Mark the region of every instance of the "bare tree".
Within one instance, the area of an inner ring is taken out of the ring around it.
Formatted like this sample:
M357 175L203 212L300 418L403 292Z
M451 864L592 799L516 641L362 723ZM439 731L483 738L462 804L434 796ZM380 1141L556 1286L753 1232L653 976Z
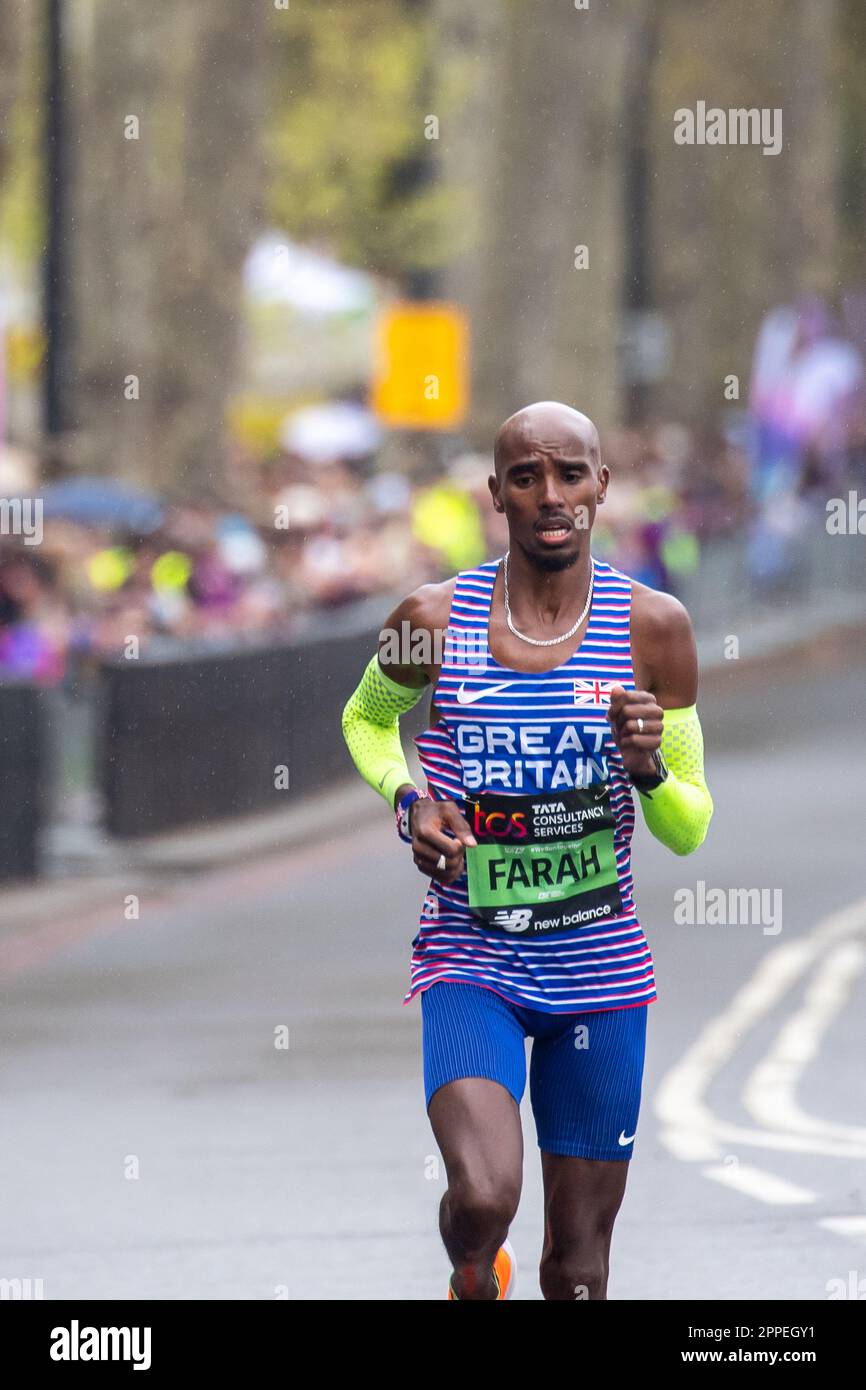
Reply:
M632 0L612 6L533 5L485 0L470 8L456 0L435 0L440 46L440 161L445 179L463 191L470 242L446 274L446 289L470 307L474 340L475 431L484 439L505 410L544 394L582 403L604 422L652 410L695 421L717 416L727 375L747 375L757 325L768 306L805 292L831 292L838 275L839 104L832 71L840 0L731 0L723 6L695 5L693 0ZM753 147L682 146L674 143L674 113L703 99L707 106L782 109L785 146L775 157ZM624 311L659 311L669 324L672 352L665 380L626 395L620 341ZM574 268L574 247L586 245L587 269Z
M219 6L175 5L142 6L134 0L70 0L69 58L75 94L76 164L74 181L77 350L81 466L160 487L170 494L207 500L223 498L225 490L225 409L238 355L241 265L258 222L262 169L259 138L266 91L266 9L243 0L224 0Z
M837 272L837 175L840 153L831 63L836 34L837 0L769 0L757 7L749 0L731 0L723 7L696 7L688 0L664 0L652 125L653 195L651 214L652 269L657 303L673 329L673 359L669 376L658 392L657 405L664 412L694 421L716 417L723 406L725 377L736 375L744 388L757 328L766 309L806 292L831 291ZM765 156L760 145L676 145L673 136L675 112L703 100L708 108L781 110L783 139L781 152Z
M581 10L569 5L535 6L492 0L471 8L452 0L437 0L445 77L454 69L463 80L444 86L440 102L442 158L447 174L475 192L471 216L473 242L450 272L450 284L470 305L474 337L474 427L484 439L504 414L536 398L557 397L580 406L608 423L621 411L618 352L624 268L623 195L625 149L621 127L629 38L640 11L639 0ZM464 104L447 94L456 89Z

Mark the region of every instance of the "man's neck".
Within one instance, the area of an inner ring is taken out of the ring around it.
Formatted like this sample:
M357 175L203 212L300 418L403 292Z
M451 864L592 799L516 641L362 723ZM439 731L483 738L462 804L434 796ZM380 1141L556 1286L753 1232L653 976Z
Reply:
M588 539L586 545L577 555L573 564L561 569L548 569L530 557L518 546L509 551L508 571L510 604L515 622L520 627L517 615L522 614L525 621L554 626L561 618L570 615L573 622L586 600L590 576L590 549Z

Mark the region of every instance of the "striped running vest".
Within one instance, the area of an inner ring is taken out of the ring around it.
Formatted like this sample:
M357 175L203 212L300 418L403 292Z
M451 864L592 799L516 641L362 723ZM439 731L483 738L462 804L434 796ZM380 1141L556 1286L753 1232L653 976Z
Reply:
M630 642L631 580L604 562L596 561L593 600L583 641L563 665L545 673L521 673L500 665L490 653L487 624L499 559L457 574L439 679L432 697L441 719L414 739L431 798L456 800L480 846L467 848L465 872L448 886L431 879L413 945L410 986L403 1003L439 980L466 981L489 988L517 1005L556 1014L644 1005L657 998L650 950L634 908L629 849L635 820L632 788L605 717L612 683L635 689Z

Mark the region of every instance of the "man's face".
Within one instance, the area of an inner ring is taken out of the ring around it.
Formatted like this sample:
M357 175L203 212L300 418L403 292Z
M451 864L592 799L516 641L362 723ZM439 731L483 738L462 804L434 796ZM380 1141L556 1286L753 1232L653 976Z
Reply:
M517 433L501 452L496 477L490 477L489 484L495 507L506 514L512 547L518 545L541 569L554 570L566 569L576 562L594 522L597 505L604 500L609 479L608 469L598 463L591 438L583 439L577 432L558 430L542 432L536 428Z

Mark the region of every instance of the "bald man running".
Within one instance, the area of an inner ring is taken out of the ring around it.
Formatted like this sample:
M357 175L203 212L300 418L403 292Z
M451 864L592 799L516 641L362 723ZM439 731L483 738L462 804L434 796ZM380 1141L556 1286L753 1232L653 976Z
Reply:
M440 1231L453 1268L448 1298L477 1300L513 1297L516 1260L507 1238L522 1186L523 1135L519 1107L526 1083L525 1038L531 1036L530 1095L542 1164L546 1224L539 1279L545 1300L605 1299L611 1232L623 1195L638 1122L648 1005L656 998L651 953L635 912L630 865L635 790L650 831L679 855L696 850L706 833L713 807L703 775L703 745L696 707L697 658L689 616L678 600L637 583L591 555L592 526L610 484L595 426L586 416L560 403L542 402L513 414L498 431L489 486L494 508L508 518L507 555L411 593L390 615L378 648L343 713L344 736L358 770L397 812L397 827L429 885L413 947L408 1001L421 994L425 1092L429 1118L446 1167L448 1185L440 1207ZM429 727L415 741L428 788L413 786L400 743L398 716L413 706L429 684L432 694Z

